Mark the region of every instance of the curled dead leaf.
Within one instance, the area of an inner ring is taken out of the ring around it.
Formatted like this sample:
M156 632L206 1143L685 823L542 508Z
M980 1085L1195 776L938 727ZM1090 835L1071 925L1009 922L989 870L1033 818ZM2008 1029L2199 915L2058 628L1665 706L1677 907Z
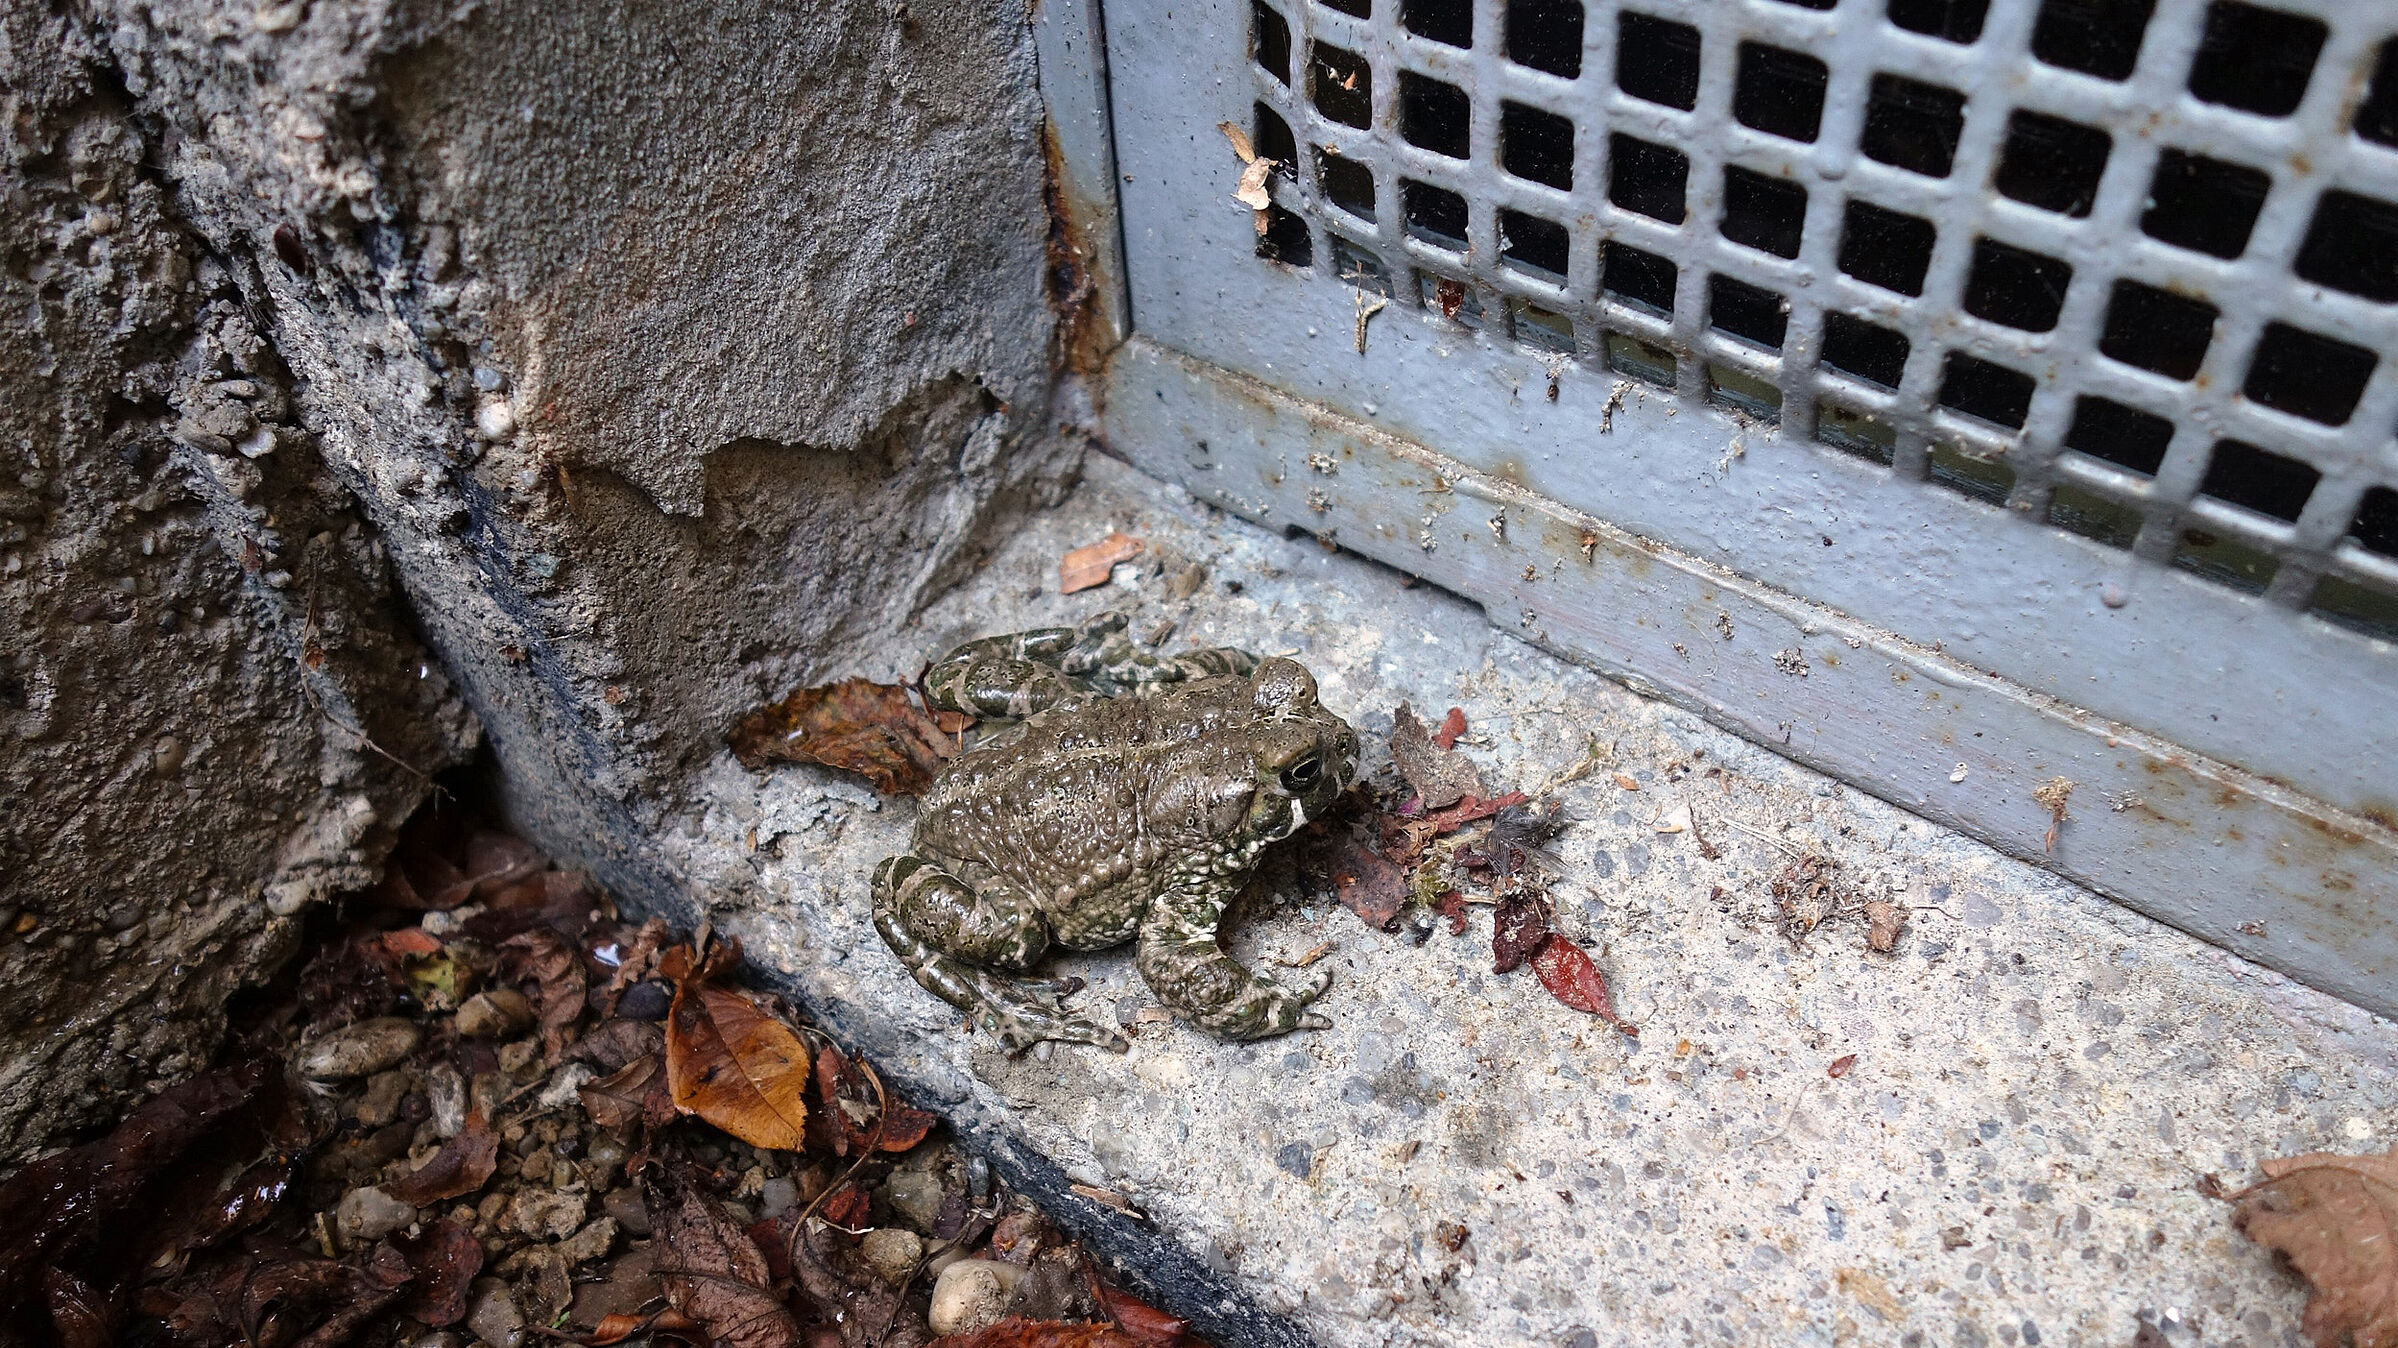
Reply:
M1107 584L1116 565L1140 555L1146 546L1140 540L1119 532L1112 532L1101 541L1068 551L1060 561L1060 593L1073 593ZM1269 168L1270 161L1258 161Z
M655 1234L655 1270L672 1308L693 1320L714 1348L796 1348L803 1341L797 1322L770 1289L773 1279L766 1257L747 1232L710 1199L689 1186L671 1180L665 1185L645 1186L643 1197Z
M496 1169L499 1139L479 1109L469 1112L459 1133L447 1140L425 1164L406 1176L382 1186L394 1199L419 1207L435 1201L458 1197L480 1190Z
M1638 1028L1621 1019L1613 1007L1607 982L1586 952L1567 938L1553 934L1533 956L1533 966L1542 983L1558 1001L1569 1007L1598 1017L1626 1034L1637 1036Z
M905 687L851 679L824 686L802 689L745 717L730 733L727 741L742 765L757 771L776 761L814 763L859 773L881 794L914 794L921 791L958 750L955 737L916 705Z
M1542 901L1522 895L1510 894L1500 900L1493 926L1493 972L1501 974L1511 972L1537 953L1551 937L1548 915Z
M1252 210L1263 211L1272 203L1266 184L1274 168L1275 161L1263 158L1251 160L1245 167L1233 193L1234 201Z
M946 1336L933 1341L929 1348L1143 1348L1142 1341L1113 1324L1060 1321L1033 1321L1011 1318L977 1331Z
M1390 743L1396 765L1427 811L1440 811L1469 798L1478 798L1483 792L1482 781L1472 763L1450 747L1439 745L1424 724L1416 717L1409 704L1403 702L1394 710Z
M2318 1348L2398 1348L2398 1150L2378 1156L2317 1153L2261 1161L2267 1180L2242 1192L2234 1224L2251 1239L2283 1253L2313 1287L2300 1324Z

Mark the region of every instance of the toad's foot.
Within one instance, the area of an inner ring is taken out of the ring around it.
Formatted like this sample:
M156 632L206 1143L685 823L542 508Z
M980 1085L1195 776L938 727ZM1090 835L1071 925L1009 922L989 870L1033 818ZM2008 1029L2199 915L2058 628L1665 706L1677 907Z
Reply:
M876 928L919 984L966 1014L973 1025L995 1036L1009 1053L1020 1053L1043 1040L1086 1043L1121 1053L1129 1048L1128 1041L1119 1033L1067 1012L1055 986L1010 978L945 955L916 937L891 911L877 907Z
M1204 894L1177 891L1154 900L1141 929L1136 962L1143 976L1164 1004L1193 1025L1227 1040L1254 1040L1302 1029L1329 1028L1331 1020L1306 1008L1329 989L1330 973L1320 970L1303 989L1288 989L1262 978L1232 959L1217 943L1216 920L1222 909L1221 901Z

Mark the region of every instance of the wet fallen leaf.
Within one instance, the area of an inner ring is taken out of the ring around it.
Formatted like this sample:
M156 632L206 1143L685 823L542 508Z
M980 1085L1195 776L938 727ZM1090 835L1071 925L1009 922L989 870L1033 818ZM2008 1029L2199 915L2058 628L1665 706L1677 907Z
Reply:
M1827 1072L1832 1079L1841 1079L1848 1075L1858 1061L1858 1054L1847 1054L1835 1059L1828 1067Z
M1189 1321L1160 1310L1119 1289L1110 1286L1102 1279L1093 1276L1092 1281L1102 1308L1128 1336L1152 1348L1180 1348L1188 1342Z
M2234 1196L2242 1200L2233 1222L2249 1239L2282 1252L2313 1286L2300 1325L2319 1348L2398 1348L2398 1150L2378 1156L2317 1153L2261 1161L2267 1180Z
M612 1312L598 1321L586 1342L593 1348L606 1348L650 1327L654 1317L625 1312Z
M395 1236L392 1242L414 1272L414 1285L406 1310L409 1315L431 1327L438 1328L456 1324L466 1316L468 1287L482 1268L484 1252L480 1243L463 1225L445 1218L425 1226L417 1237Z
M1012 1318L980 1330L948 1336L933 1341L929 1348L1143 1348L1143 1341L1115 1325L1056 1321L1034 1321Z
M635 1059L609 1075L584 1084L576 1089L585 1110L600 1127L623 1134L639 1123L654 1131L678 1114L668 1088L662 1052Z
M904 1152L916 1146L939 1121L936 1116L913 1108L882 1091L848 1057L829 1044L817 1049L814 1061L814 1085L822 1108L818 1117L826 1121L835 1155L845 1157L863 1152L870 1144L884 1152ZM878 1141L874 1124L878 1109L885 1112Z
M1423 723L1415 716L1409 704L1403 702L1393 712L1391 751L1401 774L1416 793L1425 812L1443 810L1468 797L1479 797L1483 789L1480 777L1471 762L1450 748L1438 746Z
M700 1118L754 1146L775 1150L797 1150L803 1145L806 1114L805 1096L811 1076L809 1053L794 1032L745 994L713 985L707 980L720 965L714 961L694 975L679 979L668 1020L665 1059L668 1088L677 1110Z
M496 1169L499 1139L479 1109L468 1113L463 1127L417 1170L382 1186L390 1196L410 1205L418 1206L475 1192L484 1186Z
M664 1034L659 1026L651 1022L618 1018L606 1021L577 1041L565 1054L568 1059L587 1063L604 1073L616 1072L639 1058L663 1052Z
M1450 936L1464 935L1467 926L1466 913L1466 900L1458 890L1450 889L1442 892L1435 900L1433 906L1436 913L1448 921Z
M859 773L883 794L913 794L921 791L956 751L956 739L916 705L905 687L851 679L824 686L802 689L744 718L727 737L731 748L743 765L757 771L776 761L814 763Z
M824 1201L819 1211L824 1220L839 1228L853 1231L866 1226L871 1210L871 1198L863 1188L851 1181L836 1189Z
M1456 741L1466 732L1467 722L1461 708L1451 707L1447 712L1440 726L1432 735L1432 743L1438 749L1445 752L1453 749Z
M1511 972L1537 953L1551 937L1547 913L1542 901L1522 895L1508 895L1500 899L1493 927L1493 972L1499 974Z
M1470 794L1448 809L1427 816L1426 821L1439 833L1452 832L1468 823L1493 816L1510 807L1527 803L1530 797L1519 791L1512 791L1498 797L1486 799Z
M790 1224L784 1249L792 1275L824 1321L830 1322L844 1348L919 1348L931 1335L904 1297L904 1289L893 1286L872 1268L849 1236L820 1222ZM865 1218L862 1210L852 1225L863 1225Z
M514 978L532 981L545 1060L555 1062L567 1044L569 1035L586 1010L587 980L579 953L546 927L528 930L508 939L503 945L506 966Z
M1620 1018L1613 1007L1606 981L1586 952L1573 942L1553 933L1533 956L1532 963L1539 979L1558 1001L1569 1007L1598 1017L1626 1034L1637 1035L1638 1029Z
M1108 583L1114 566L1141 554L1145 546L1140 540L1114 531L1098 542L1074 549L1065 554L1060 563L1060 593L1071 594ZM1257 160L1252 162L1242 181L1247 185L1250 173L1255 173L1261 184L1266 170L1270 170L1271 161ZM1262 185L1257 192L1263 194Z
M673 1309L693 1319L713 1348L797 1348L802 1341L798 1323L769 1289L772 1279L766 1257L747 1233L720 1206L690 1186L670 1177L666 1182L644 1186L642 1195L654 1232L655 1270Z

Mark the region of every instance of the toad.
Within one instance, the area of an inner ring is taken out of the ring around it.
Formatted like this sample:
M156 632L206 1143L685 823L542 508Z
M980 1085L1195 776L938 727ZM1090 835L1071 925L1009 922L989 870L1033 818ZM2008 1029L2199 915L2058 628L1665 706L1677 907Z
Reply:
M909 850L880 865L872 881L875 926L915 979L1016 1052L1046 1038L1124 1050L1121 1034L1066 1012L1053 986L1023 978L1052 947L1085 952L1135 941L1137 969L1162 1003L1181 1019L1225 1039L1250 1040L1331 1023L1307 1007L1325 992L1330 976L1320 972L1302 989L1281 988L1234 961L1218 944L1218 922L1268 846L1325 813L1356 778L1358 741L1347 722L1318 704L1316 682L1300 663L1217 647L1164 658L1140 651L1124 633L1125 617L1110 612L1074 628L1042 629L966 642L928 670L922 684L931 705L1009 724L950 763L923 795Z

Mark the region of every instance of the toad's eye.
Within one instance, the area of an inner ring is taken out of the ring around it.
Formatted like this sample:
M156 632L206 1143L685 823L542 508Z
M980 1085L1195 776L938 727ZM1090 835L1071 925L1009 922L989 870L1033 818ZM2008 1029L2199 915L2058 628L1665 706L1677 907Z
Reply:
M1295 793L1303 791L1312 786L1319 778L1321 771L1321 759L1311 754L1286 767L1280 774L1280 782L1286 790Z

